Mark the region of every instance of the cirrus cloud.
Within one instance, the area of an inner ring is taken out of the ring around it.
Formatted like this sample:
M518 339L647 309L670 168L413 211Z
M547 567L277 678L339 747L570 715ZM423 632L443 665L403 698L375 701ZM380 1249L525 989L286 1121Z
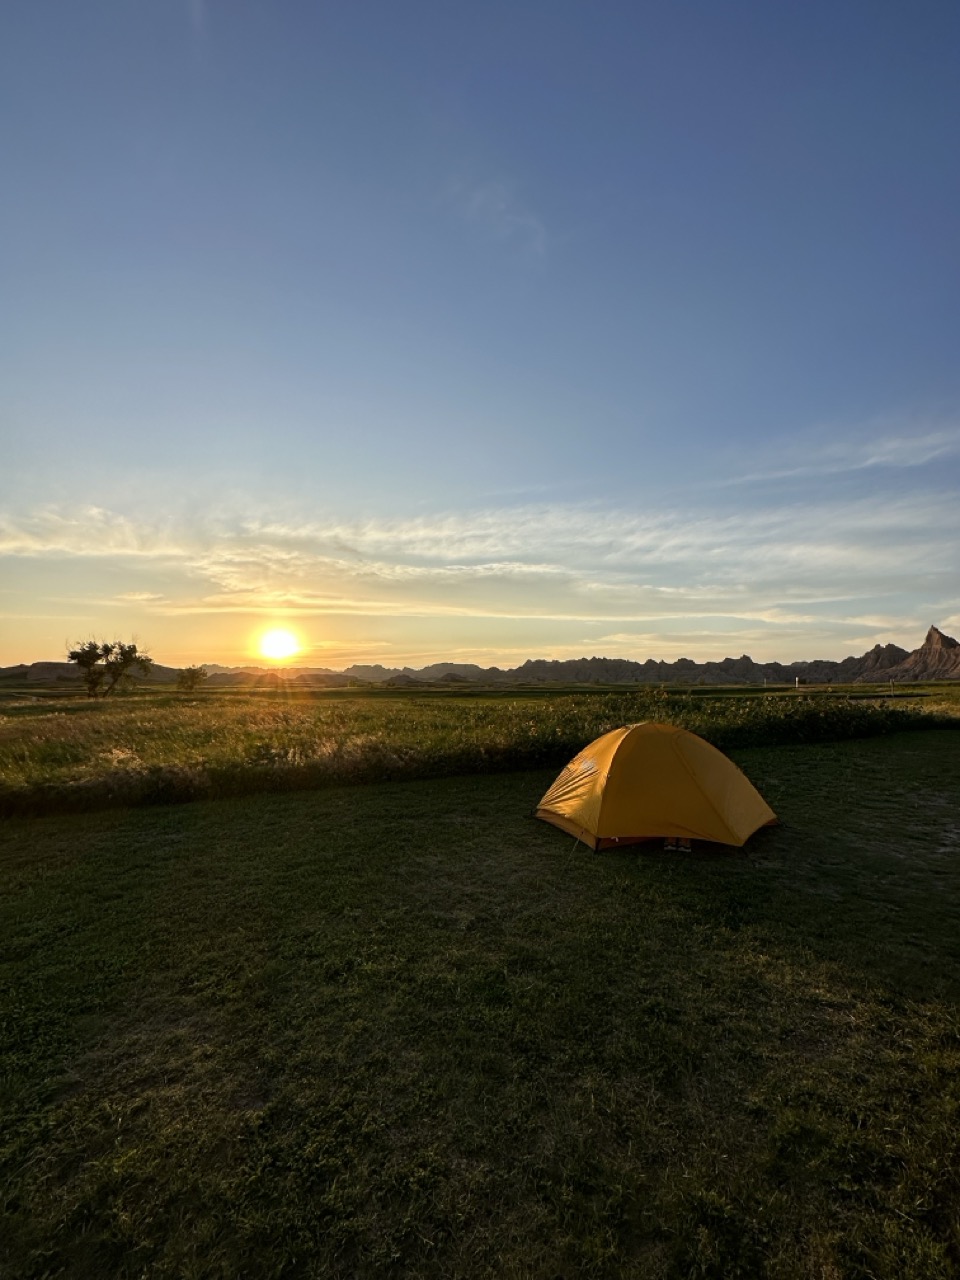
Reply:
M164 578L115 595L157 617L233 614L487 620L532 620L596 627L596 642L650 647L650 636L721 634L773 638L832 635L854 643L912 639L917 628L960 609L952 568L960 554L960 513L952 500L925 493L893 499L874 498L766 507L747 512L607 509L588 505L542 505L386 520L272 517L222 511L149 522L100 508L52 508L0 518L0 556L63 563L66 581L70 563L86 559L134 566L141 580L151 572Z

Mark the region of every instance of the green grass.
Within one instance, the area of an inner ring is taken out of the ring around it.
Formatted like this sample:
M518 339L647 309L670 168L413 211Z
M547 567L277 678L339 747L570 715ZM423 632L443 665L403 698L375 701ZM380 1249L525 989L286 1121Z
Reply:
M173 807L7 821L0 858L0 1081L0 1274L7 1280L74 1277L660 1277L946 1280L960 1271L960 822L960 738L928 731L832 744L745 749L735 756L784 820L736 854L593 853L527 815L552 777L546 772L405 782Z
M558 767L596 736L618 725L648 719L668 720L696 731L723 749L748 745L831 740L888 732L912 725L960 724L960 706L946 701L954 691L947 690L931 716L926 703L847 693L779 694L657 691L578 692L555 690L464 695L377 692L289 695L235 693L187 698L157 692L110 700L9 698L0 703L0 814L33 813L227 796L261 791L541 767Z

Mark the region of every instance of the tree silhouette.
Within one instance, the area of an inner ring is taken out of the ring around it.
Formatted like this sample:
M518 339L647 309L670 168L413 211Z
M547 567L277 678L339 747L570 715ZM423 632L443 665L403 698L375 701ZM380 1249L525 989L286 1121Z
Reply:
M79 665L89 698L105 697L132 680L134 670L138 669L145 676L149 676L154 659L140 651L135 643L127 644L118 640L108 642L91 639L84 642L77 642L75 647L68 651L68 660Z

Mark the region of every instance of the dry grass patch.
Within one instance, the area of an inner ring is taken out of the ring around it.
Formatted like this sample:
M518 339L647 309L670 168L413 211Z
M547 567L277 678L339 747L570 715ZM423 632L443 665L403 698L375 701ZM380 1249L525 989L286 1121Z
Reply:
M644 690L631 692L503 693L470 697L443 695L230 694L189 698L150 693L109 701L61 700L0 702L0 814L70 811L129 804L158 803L379 781L560 766L588 742L610 728L647 719L669 720L697 732L723 749L767 744L837 740L945 723L960 724L960 718L943 712L933 717L912 704L831 694L779 695Z

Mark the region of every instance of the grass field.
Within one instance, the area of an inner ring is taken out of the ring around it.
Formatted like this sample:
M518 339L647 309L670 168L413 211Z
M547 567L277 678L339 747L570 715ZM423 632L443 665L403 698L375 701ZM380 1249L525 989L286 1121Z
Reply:
M653 851L596 855L527 815L552 776L543 770L248 797L214 803L7 820L0 857L0 976L3 1002L0 1071L0 1274L7 1280L48 1277L662 1277L944 1280L960 1273L960 744L954 732L929 731L818 745L755 747L734 754L783 819L740 852L679 856Z
M80 810L121 804L166 802L360 782L560 766L593 738L615 726L650 719L668 720L699 733L721 748L835 740L924 725L960 724L960 689L941 688L912 696L878 697L878 690L855 690L765 694L763 690L623 691L548 690L409 693L390 690L302 694L232 692L188 698L156 691L101 701L7 693L0 701L0 815Z

